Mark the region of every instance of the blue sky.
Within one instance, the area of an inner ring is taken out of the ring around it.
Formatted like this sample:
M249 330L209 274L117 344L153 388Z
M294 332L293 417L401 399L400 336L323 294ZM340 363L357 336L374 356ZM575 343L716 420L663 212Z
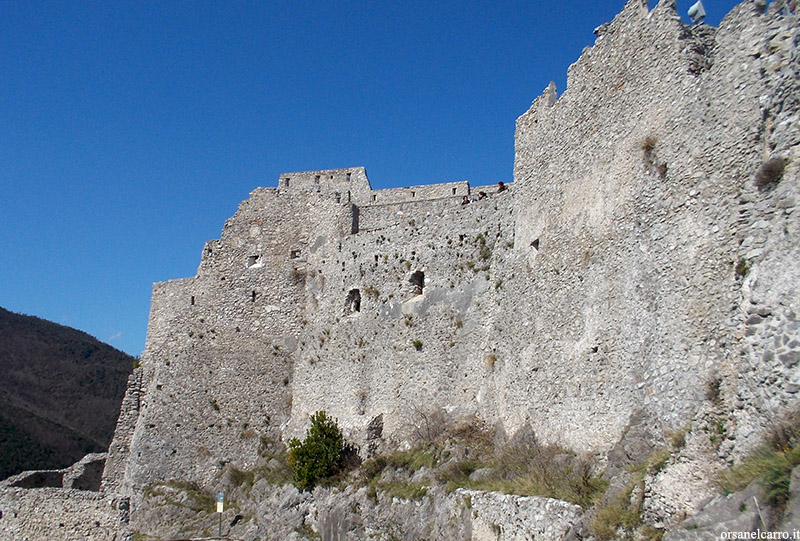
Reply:
M512 180L514 122L553 79L562 92L568 67L594 39L592 29L616 16L624 0L584 2L439 2L171 1L59 2L0 0L0 210L0 307L79 328L135 356L144 348L152 282L195 275L204 241L218 237L225 221L256 186L275 186L280 173L364 165L374 188L463 180L484 184ZM707 22L715 25L737 2L706 0ZM683 14L693 2L678 1Z

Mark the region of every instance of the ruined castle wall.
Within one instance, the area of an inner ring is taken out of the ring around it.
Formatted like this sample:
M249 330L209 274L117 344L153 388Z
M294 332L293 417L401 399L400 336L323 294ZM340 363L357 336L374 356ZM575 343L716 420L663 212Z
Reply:
M323 194L339 194L339 198L343 200L349 198L354 202L360 204L366 204L372 200L372 191L364 167L289 173L282 174L277 185L281 191L292 194L300 192L315 192Z
M420 201L410 201L387 204L372 205L359 208L359 231L372 231L413 221L428 220L440 213L446 213L452 210L454 206L460 205L462 197L457 195L437 199Z
M737 94L735 81L726 105L707 113L714 93L703 86L720 86L720 74L712 70L714 31L684 27L670 2L663 2L650 13L644 3L632 0L570 71L569 88L558 102L550 89L518 122L514 216L488 219L500 227L507 251L492 250L491 272L469 275L446 243L460 226L458 217L440 211L425 222L398 214L411 206L361 209L361 225L368 231L372 213L381 215L374 222L395 224L385 230L359 234L340 243L346 262L327 256L320 269L326 285L312 294L316 324L301 351L294 388L293 426L317 408L346 418L352 429L383 411L387 432L401 432L401 407L438 401L449 409L470 407L489 421L500 421L508 433L530 423L540 438L581 450L605 451L620 437L634 409L645 408L666 429L680 429L703 403L705 385L733 350L730 315L736 301L736 280L731 259L735 246L735 203L739 188L729 180L733 170L749 160L746 148L737 158L714 159L703 145L729 144L718 139L755 140L759 126L745 115L759 108ZM341 314L347 291L365 288L391 294L371 317ZM447 276L463 294L451 295L433 283L422 296L394 299L420 265L426 276ZM405 271L379 268L384 254L368 252L384 236L397 248L389 255L408 267ZM728 118L730 103L739 104L746 118ZM340 392L324 393L326 377ZM429 228L418 238L414 232L424 222ZM472 310L456 309L467 297ZM478 208L471 205L460 213L470 216ZM476 227L466 235L475 239L481 230ZM332 279L340 286L329 297Z
M140 406L140 398L142 386L142 367L137 367L129 377L125 394L121 406L115 432L109 447L101 481L101 491L112 494L122 494L126 491L125 482L125 473L131 444L139 414Z
M0 538L12 540L33 540L50 539L73 540L115 541L122 539L127 526L129 509L127 500L113 497L94 492L70 489L50 488L27 489L6 487L0 493L0 508L3 512L0 522Z
M796 404L800 384L800 268L797 264L800 257L800 222L797 207L800 196L800 43L800 16L796 13L785 17L778 12L757 19L760 24L741 27L728 38L746 44L741 55L731 58L729 68L748 66L752 78L765 73L757 98L760 118L757 165L743 171L744 180L737 207L736 258L741 286L735 321L739 324L739 353L722 373L723 387L733 414L727 419L730 437L723 447L724 452L731 448L735 457L740 458L759 441L760 434L774 424L777 412ZM774 164L776 159L785 162L782 174L768 175L770 163ZM738 21L733 17L727 24L736 25Z
M308 321L296 355L292 415L287 435L301 435L310 414L322 408L338 419L351 441L358 443L366 453L370 445L363 432L373 418L382 415L385 439L407 438L411 424L419 421L417 414L444 407L455 413L479 414L491 421L497 412L494 350L498 338L494 323L504 327L506 316L497 312L497 295L502 292L503 276L496 266L513 247L512 195L504 193L462 207L457 197L412 207L428 212L408 217L400 223L371 232L363 231L321 248L309 262L310 274L316 278L307 282ZM352 291L358 291L360 305L357 312L347 300Z
M225 223L220 240L207 242L196 277L155 285L152 303L147 348L141 360L143 372L138 401L140 409L133 432L123 485L141 488L174 478L210 482L224 464L232 463L245 470L254 466L263 443L280 438L280 425L287 418L291 402L292 356L302 324L306 259L321 245L352 231L353 205L330 194L308 191L289 192L275 189L257 189L241 204L236 214ZM130 428L119 429L121 435Z
M478 196L478 193L482 191L488 195L492 194L497 193L499 188L498 184L490 184L486 185L475 185L470 187L470 192L472 197ZM510 189L512 185L507 183L505 185L506 189Z
M700 85L702 73L693 73L694 51L706 36L698 37L682 25L671 2L663 1L649 13L646 2L632 0L570 69L567 90L556 102L555 89L549 88L517 122L515 185L520 194L514 258L518 272L502 302L508 312L532 314L526 325L517 329L521 349L511 353L504 377L517 383L504 389L510 427L528 422L544 441L556 441L576 449L604 450L620 437L632 413L641 407L671 430L681 429L701 404L705 381L731 350L725 323L731 312L734 277L730 261L734 212L721 202L735 198L736 189L720 175L715 180L698 166L697 138L706 129L696 115L703 106Z
M470 187L468 181L461 181L459 182L441 183L419 186L415 186L377 190L373 191L371 203L379 205L384 204L437 199L455 196L461 197L470 193Z
M502 193L487 185L488 199L461 206L459 196L481 190L462 183L372 191L363 168L284 174L276 189L257 188L224 226L220 239L206 243L197 276L154 285L147 349L142 357L141 380L132 380L109 457L104 486L139 489L172 478L212 485L226 462L246 470L255 465L262 441L302 435L310 414L323 409L338 419L347 436L367 454L381 445L373 427L380 426L383 440L403 440L432 408L476 415L509 434L529 424L539 441L602 454L616 443L637 411L653 434L682 429L715 407L707 390L719 381L722 401L731 412L717 453L741 453L762 434L769 412L790 407L800 389L798 231L798 37L796 21L761 13L755 0L738 6L717 29L683 26L670 0L649 11L644 0L630 0L615 21L600 28L597 40L569 70L568 87L559 99L551 86L517 121L514 188ZM755 185L762 163L776 156L789 158L784 173L764 186ZM682 482L684 493L671 499L688 507L665 511L678 516L705 492Z
M732 12L718 30L682 26L671 2L663 1L649 13L645 3L632 0L569 71L568 90L557 100L551 88L517 121L515 183L521 195L517 215L515 256L521 279L508 284L514 292L501 300L507 312L532 314L528 327L517 329L524 346L508 368L505 401L511 415L523 415L544 439L560 441L576 448L601 449L618 438L632 412L642 407L667 429L680 429L707 403L706 388L738 356L740 283L734 268L742 229L753 225L740 217L740 196L761 162L762 96L770 93L762 62L756 61L752 50L768 50L770 18L760 15L753 2L745 2ZM783 287L781 294L796 299L796 293Z

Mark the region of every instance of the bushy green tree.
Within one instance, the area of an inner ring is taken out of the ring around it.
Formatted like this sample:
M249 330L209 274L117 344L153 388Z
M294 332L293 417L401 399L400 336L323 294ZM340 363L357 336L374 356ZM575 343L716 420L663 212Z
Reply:
M327 415L325 411L317 411L311 418L311 425L307 432L304 442L294 437L289 444L289 457L288 462L292 472L294 485L301 490L311 490L319 480L329 477L334 474L339 466L344 445L344 439L342 433L335 420Z

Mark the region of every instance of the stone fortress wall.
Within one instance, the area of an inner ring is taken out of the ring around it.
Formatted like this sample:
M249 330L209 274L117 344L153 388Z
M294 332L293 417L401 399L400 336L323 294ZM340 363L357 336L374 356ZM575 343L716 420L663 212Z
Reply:
M260 435L283 439L302 434L310 414L322 408L334 416L365 454L388 441L403 442L413 410L441 407L453 413L473 413L508 434L530 425L540 440L598 454L608 451L625 433L634 415L663 433L683 429L707 408L706 387L718 377L732 407L723 446L730 457L752 448L772 413L795 403L796 383L798 268L790 263L797 250L796 182L797 122L796 32L787 21L751 1L738 5L718 29L683 26L670 0L649 11L645 2L631 0L569 71L568 88L559 99L551 86L517 122L515 180L510 190L462 207L460 197L476 190L463 183L372 191L363 168L283 174L276 189L257 189L226 224L220 240L208 243L196 278L155 285L147 350L143 356L143 401L124 472L114 472L132 492L168 475L209 482L228 461L246 469L256 458ZM777 154L792 159L777 189L756 188L753 179L764 161ZM761 234L762 251L741 248L754 231ZM684 506L690 508L706 492L688 486ZM734 270L742 257L752 270L744 277ZM381 427L378 442L368 427ZM767 300L752 297L761 286Z
M138 419L134 430L120 426L117 441L131 441L134 450L113 444L105 481L108 486L143 486L170 475L208 481L229 461L247 469L256 461L262 436L274 440L287 437L287 424L295 417L305 423L305 398L305 389L337 387L330 392L347 401L362 393L363 385L351 386L349 376L364 377L371 367L342 364L340 382L326 368L334 356L351 357L338 329L321 327L326 323L368 324L370 346L366 347L366 330L359 331L360 358L378 357L387 337L376 339L368 314L382 305L376 316L392 328L405 321L402 330L409 327L398 301L403 297L420 297L408 282L412 261L427 260L419 268L434 268L435 261L443 259L441 276L428 275L424 287L428 300L440 295L466 299L463 286L479 277L482 291L487 289L489 256L478 254L476 236L485 234L490 246L495 245L499 222L509 223L511 190L463 207L459 202L470 187L465 183L444 184L408 193L404 202L399 189L384 198L395 203L358 206L352 200L372 200L370 192L361 190L355 179L367 180L362 169L283 174L279 189L256 189L224 227L221 239L206 243L197 276L154 285L147 348L143 355ZM444 217L463 224L463 232L448 243L443 237L432 239L442 247L426 242L426 235L439 236L424 224ZM354 438L376 414L354 420L342 419ZM335 184L316 183L316 177L347 181L353 192ZM307 372L304 366L324 357L326 362ZM358 309L351 308L350 293L356 291ZM408 261L391 247L402 246ZM221 460L219 447L221 442L228 442ZM439 348L432 340L426 349L431 352ZM423 356L415 349L415 363ZM383 387L370 392L384 394Z
M717 28L683 26L671 0L663 0L651 11L644 0L630 0L614 21L599 28L597 40L569 70L567 90L559 97L551 85L516 122L514 183L504 192L463 182L372 191L363 168L282 174L276 188L257 188L225 224L220 239L206 243L197 276L154 285L146 351L130 383L104 473L104 490L131 498L133 526L144 527L136 512L136 501L151 484L176 478L211 487L225 464L251 469L263 444L303 434L310 414L322 408L335 417L364 455L404 442L415 413L435 408L476 415L508 436L528 426L542 443L555 442L601 458L638 423L660 437L688 426L703 427L711 410L725 419L720 447L662 472L646 505L664 525L694 511L710 490L708 477L686 472L709 471L750 451L777 413L794 407L800 386L800 221L797 214L800 123L797 17L764 12L764 2L748 0L736 7ZM764 183L764 164L777 157L789 160L781 177ZM481 189L491 196L462 207L460 199ZM721 403L708 401L709 384L719 385Z

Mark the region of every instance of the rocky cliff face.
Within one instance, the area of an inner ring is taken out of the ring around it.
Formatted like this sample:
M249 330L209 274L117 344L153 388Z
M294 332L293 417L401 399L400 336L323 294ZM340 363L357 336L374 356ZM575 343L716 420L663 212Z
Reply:
M231 467L247 472L263 462L269 442L301 434L311 413L322 408L336 418L364 457L408 444L417 412L436 410L479 419L492 428L499 445L520 430L533 432L539 445L553 444L591 455L613 485L625 483L628 465L645 460L681 433L681 443L637 484L644 520L652 527L671 528L715 494L714 474L753 449L777 414L793 409L800 386L799 227L797 210L800 121L797 15L765 12L763 3L747 0L732 11L717 29L682 25L672 1L664 0L651 12L642 0L630 0L615 21L598 29L597 42L571 67L565 93L549 87L517 121L515 182L508 191L456 183L373 192L362 168L281 175L277 189L257 189L226 224L220 239L208 242L196 277L155 285L146 352L130 385L104 475L105 490L132 497L132 523L157 534L160 518L136 505L153 496L153 485L169 479L214 491ZM330 537L368 531L393 506L369 507L355 489L342 495L289 496L252 513L289 506L307 523ZM435 492L411 514L442 507L455 518L430 521L433 529L452 524L454 534L477 539L512 536L516 524L541 525L543 521L503 515L497 496L475 496L487 509L473 515L468 529L458 517L458 496L436 496ZM547 537L586 533L565 507ZM461 196L486 191L489 197L461 206ZM506 518L482 523L476 518L497 512Z

